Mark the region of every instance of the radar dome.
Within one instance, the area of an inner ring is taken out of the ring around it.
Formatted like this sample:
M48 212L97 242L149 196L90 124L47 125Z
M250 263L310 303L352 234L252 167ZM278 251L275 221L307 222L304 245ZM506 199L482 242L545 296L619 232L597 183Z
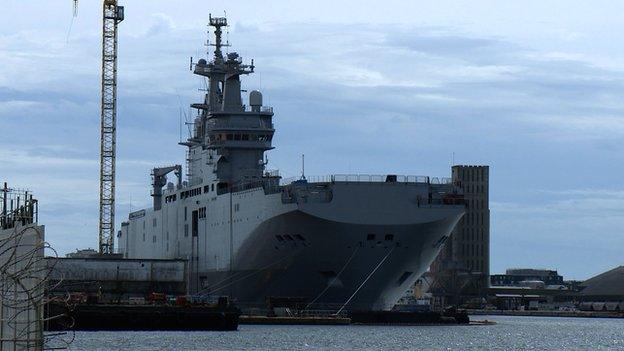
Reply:
M262 94L260 91L254 90L250 92L249 98L249 102L250 106L262 106Z

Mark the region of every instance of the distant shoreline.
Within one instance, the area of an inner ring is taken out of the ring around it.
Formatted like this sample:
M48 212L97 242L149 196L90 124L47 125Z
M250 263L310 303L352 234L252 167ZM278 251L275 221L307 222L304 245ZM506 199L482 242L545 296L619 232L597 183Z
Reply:
M596 318L624 318L624 312L580 311L557 311L523 310L490 310L468 309L466 311L468 315L487 315L520 316L543 317L573 317Z

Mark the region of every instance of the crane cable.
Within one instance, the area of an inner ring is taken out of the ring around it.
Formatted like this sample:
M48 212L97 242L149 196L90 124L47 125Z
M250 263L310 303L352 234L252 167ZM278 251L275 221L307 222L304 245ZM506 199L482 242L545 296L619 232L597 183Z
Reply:
M73 0L73 14L70 23L66 38L66 43L69 43L69 39L73 25L74 21L78 14L78 0Z

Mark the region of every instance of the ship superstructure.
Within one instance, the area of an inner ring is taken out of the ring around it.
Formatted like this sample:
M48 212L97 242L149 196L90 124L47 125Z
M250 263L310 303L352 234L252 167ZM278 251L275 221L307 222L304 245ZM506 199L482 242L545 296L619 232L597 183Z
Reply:
M230 295L242 306L264 305L268 297L296 297L308 302L310 308L341 309L389 309L429 266L463 213L463 198L451 181L426 177L404 176L333 175L311 179L303 178L284 185L277 171L266 171L265 152L272 149L273 128L273 109L263 105L260 91L250 91L247 106L241 96L241 76L254 73L253 60L247 65L235 51L223 55L222 28L227 25L226 19L210 17L215 36L213 57L210 61L199 59L193 72L208 79L208 89L202 102L191 105L199 112L193 123L193 134L183 144L187 149L187 180L183 181L182 164L153 169L153 207L130 213L129 220L123 223L118 235L119 250L128 258L188 258L190 292L194 294ZM167 182L167 175L172 171L177 177L176 184Z

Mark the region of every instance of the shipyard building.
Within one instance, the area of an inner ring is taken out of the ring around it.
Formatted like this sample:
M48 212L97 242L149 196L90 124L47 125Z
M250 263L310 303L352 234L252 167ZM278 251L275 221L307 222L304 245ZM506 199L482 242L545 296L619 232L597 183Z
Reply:
M455 165L452 169L452 178L453 184L462 190L466 204L465 213L431 267L426 277L430 285L429 290L433 295L437 303L442 305L460 303L475 298L485 297L489 286L489 279L490 254L489 250L490 240L489 182L489 166Z
M615 311L624 312L624 266L620 266L590 278L581 284L581 302L580 309L584 310L603 311Z
M507 269L505 274L495 274L490 277L492 287L493 286L528 286L532 285L549 286L556 286L564 284L563 277L555 270L524 268L510 268L512 269Z

